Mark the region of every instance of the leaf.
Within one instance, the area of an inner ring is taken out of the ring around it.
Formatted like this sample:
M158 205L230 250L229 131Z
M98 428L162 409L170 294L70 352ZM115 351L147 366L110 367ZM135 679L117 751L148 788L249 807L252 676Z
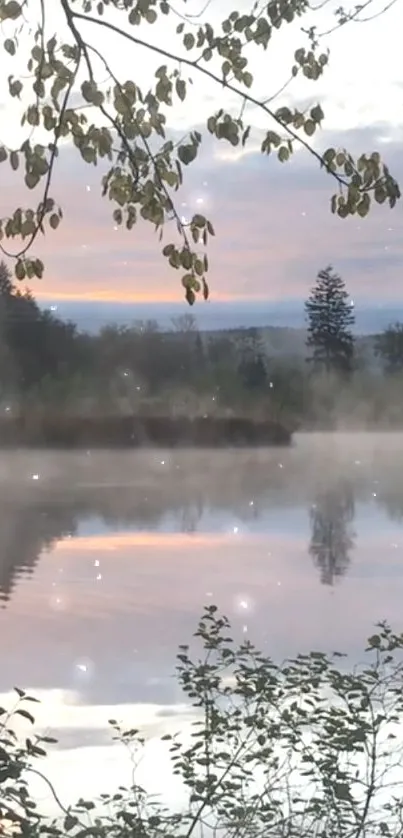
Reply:
M60 220L59 216L55 213L54 213L50 216L49 223L51 227L51 228L55 230L59 226Z
M15 171L18 169L19 165L19 157L17 152L13 150L10 154L10 162L11 168Z
M24 179L26 186L30 189L32 189L36 187L39 182L40 178L36 173L32 172L27 172Z
M137 8L133 8L130 12L128 19L128 20L131 25L139 25L141 22L141 16Z
M84 147L80 149L83 160L88 163L96 163L96 154L95 149L91 146L84 146Z
M196 158L197 154L197 150L195 146L191 145L182 145L184 146L179 146L178 151L178 157L181 162L185 165L189 164Z
M11 19L15 20L20 16L21 12L21 7L19 3L15 0L9 0L2 8L0 5L0 20Z
M40 279L43 277L44 271L44 265L42 261L38 259L33 261L33 265L36 277Z
M308 136L312 136L315 132L315 122L309 119L305 122L304 127L305 132Z
M281 146L278 152L278 158L280 162L284 162L288 161L290 155L289 154L288 148L284 146Z
M64 829L68 832L72 830L73 828L79 824L79 821L77 817L72 815L73 814L68 813L65 818L64 821Z
M310 114L312 120L316 123L320 124L324 118L324 114L322 109L320 105L318 105L311 109Z
M178 96L181 101L185 101L184 100L186 96L186 85L185 81L177 77L175 85L176 92Z
M15 267L15 274L17 279L21 281L25 278L26 274L24 263L23 264L22 260L18 260ZM17 688L14 689L18 692Z
M191 50L194 46L195 42L195 39L192 33L186 33L183 39L183 43L185 47L187 50Z
M367 215L370 207L370 203L364 199L362 199L357 206L357 212L360 217L363 218ZM364 198L365 198L369 196L364 196Z
M14 56L16 52L16 48L14 40L7 38L4 42L4 48L10 55Z
M192 306L195 302L196 298L195 294L192 288L188 287L186 289L185 295L186 301L187 299L188 304Z
M25 698L25 691L20 688L16 687L14 687L14 690L20 698Z
M18 708L15 712L15 713L28 720L32 725L35 724L35 720L31 713L30 713L26 710L22 708Z

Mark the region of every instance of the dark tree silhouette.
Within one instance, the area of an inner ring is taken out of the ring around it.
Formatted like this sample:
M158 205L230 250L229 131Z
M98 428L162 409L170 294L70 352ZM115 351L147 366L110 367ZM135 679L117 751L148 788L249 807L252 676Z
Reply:
M333 271L332 267L328 266L325 270L320 271L315 284L305 305L305 310L308 323L308 330L307 347L312 351L309 360L313 362L316 368L323 368L328 372L347 373L352 370L354 354L354 338L351 329L356 321L344 282L340 276Z
M376 337L375 346L375 355L380 358L382 362L386 372L391 373L400 372L403 368L403 323L398 322L389 325L385 331Z
M266 353L261 331L255 328L241 330L237 343L237 349L240 356L240 361L238 367L238 371L243 387L247 390L262 390L266 388L267 382Z
M58 319L49 311L42 311L29 291L22 292L13 284L9 270L5 262L0 262L0 384L6 390L11 388L19 392L25 392L40 382L46 375L55 378L65 375L71 375L78 369L82 369L83 357L75 325Z
M355 511L354 497L352 485L343 481L318 496L311 509L310 515L311 525L311 539L309 547L309 552L316 566L320 571L322 584L333 586L336 580L345 574L350 562L350 554L354 546L354 538L355 534L352 527Z
M43 551L49 549L59 540L74 533L76 529L76 511L67 504L54 506L45 503L33 504L29 502L25 504L8 502L3 502L0 508L0 529L1 533L0 554L0 604L4 606L10 599L18 579L32 575Z

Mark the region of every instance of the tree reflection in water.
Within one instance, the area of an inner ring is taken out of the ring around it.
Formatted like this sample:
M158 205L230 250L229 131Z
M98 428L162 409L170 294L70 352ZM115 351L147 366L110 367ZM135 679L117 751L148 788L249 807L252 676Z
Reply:
M322 584L332 586L341 577L345 574L350 563L351 552L354 547L355 533L352 526L355 512L354 490L350 481L340 480L335 485L318 495L310 511L311 537L309 548L309 552L316 566L319 570Z

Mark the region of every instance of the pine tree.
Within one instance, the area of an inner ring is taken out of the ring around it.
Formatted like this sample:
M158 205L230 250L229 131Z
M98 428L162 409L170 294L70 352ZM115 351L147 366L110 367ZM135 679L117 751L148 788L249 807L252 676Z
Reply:
M325 270L319 271L316 283L305 305L305 310L308 322L308 330L307 347L312 351L309 360L313 362L317 368L323 368L328 372L347 373L352 370L354 354L354 337L351 329L355 322L354 312L344 282L340 276L333 272L332 266L328 266Z

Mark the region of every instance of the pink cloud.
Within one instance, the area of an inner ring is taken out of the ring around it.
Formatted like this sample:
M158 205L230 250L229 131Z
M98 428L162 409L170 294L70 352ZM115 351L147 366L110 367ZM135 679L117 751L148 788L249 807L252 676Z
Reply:
M189 188L182 195L193 194L207 180L206 192L211 206L208 212L216 228L217 236L210 246L210 281L212 298L281 298L305 296L320 267L330 262L342 272L353 296L377 296L381 287L382 297L392 297L400 293L400 233L401 207L391 211L376 206L368 219L353 218L343 221L330 215L329 200L335 184L322 172L318 172L316 164L298 154L286 167L260 155L249 155L235 162L224 162L207 156L199 167L189 171ZM62 201L65 216L60 228L37 240L35 251L46 263L45 278L33 286L34 293L43 298L172 301L183 298L178 274L171 270L160 253L161 245L149 226L142 223L131 232L114 229L111 203L100 197L99 182L101 172L80 162L67 151L55 181L54 196ZM33 197L22 192L21 179L7 171L1 199L1 213ZM166 230L164 242L176 237ZM389 151L393 163L396 153L393 146Z

